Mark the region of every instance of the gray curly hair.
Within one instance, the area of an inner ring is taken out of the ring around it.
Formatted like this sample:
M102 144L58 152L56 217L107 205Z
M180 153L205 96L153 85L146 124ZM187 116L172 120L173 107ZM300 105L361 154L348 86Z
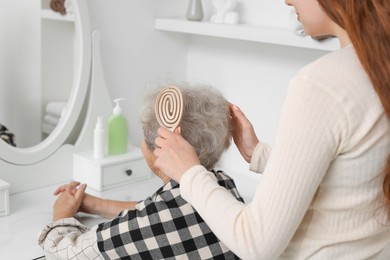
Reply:
M232 137L232 127L229 109L229 104L219 91L209 86L203 85L190 86L186 83L177 83L173 84L169 84L177 87L182 91L184 105L182 118L180 124L182 137L193 146L199 158L201 163L206 169L211 170L219 160L222 154L230 145ZM141 121L144 134L145 142L152 152L155 148L155 141L159 125L155 113L155 101L159 92L167 85L154 89L144 97L144 105L141 111Z

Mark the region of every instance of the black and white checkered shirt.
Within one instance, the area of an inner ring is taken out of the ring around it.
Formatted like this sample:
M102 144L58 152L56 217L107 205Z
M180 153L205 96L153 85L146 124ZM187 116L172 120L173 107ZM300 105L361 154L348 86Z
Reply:
M100 251L106 259L210 259L238 259L233 253L226 248L213 233L194 208L181 197L179 186L175 181L171 180L150 197L136 205L136 210L122 212L120 216L108 222L100 224L97 230L98 242L98 246ZM232 179L220 171L214 172L219 184L229 190L238 200L243 201L238 192Z
M134 210L126 210L122 212L115 218L89 229L73 218L62 219L48 225L41 231L38 240L48 259L170 259L238 259L214 234L192 206L181 197L178 183L171 180L157 191L150 197L136 205ZM236 188L233 180L221 171L213 171L218 183L232 193L239 201L243 201Z

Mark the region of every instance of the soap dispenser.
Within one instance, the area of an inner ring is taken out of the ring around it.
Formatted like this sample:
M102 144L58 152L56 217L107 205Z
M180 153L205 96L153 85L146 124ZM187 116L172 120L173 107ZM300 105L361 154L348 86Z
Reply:
M113 111L113 115L109 118L108 123L108 152L110 155L123 154L127 152L128 146L128 136L127 134L128 130L128 126L126 118L122 114L122 110L120 106L120 102L124 100L124 98L114 99L115 106Z

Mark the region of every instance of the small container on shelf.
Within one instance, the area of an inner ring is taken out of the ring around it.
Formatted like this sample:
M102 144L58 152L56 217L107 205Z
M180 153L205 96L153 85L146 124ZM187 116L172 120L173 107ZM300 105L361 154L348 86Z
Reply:
M93 155L94 159L101 159L105 157L106 155L106 132L102 116L99 116L94 130L94 148Z
M41 19L54 20L68 22L74 22L75 20L73 13L72 6L72 0L68 0L61 2L62 1L48 0L41 0Z
M192 21L202 21L204 17L202 2L201 0L189 0L187 8L186 15L187 20Z

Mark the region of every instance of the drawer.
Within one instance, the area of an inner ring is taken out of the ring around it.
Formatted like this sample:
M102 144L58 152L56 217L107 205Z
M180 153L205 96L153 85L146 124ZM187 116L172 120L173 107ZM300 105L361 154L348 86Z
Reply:
M90 150L79 153L73 155L74 158L73 163L73 179L82 183L86 183L88 187L99 193L118 186L140 181L151 177L151 171L146 162L140 149L133 147L128 153L119 155L106 156L105 158L99 159L93 159L93 151Z
M145 160L140 158L139 160L129 161L129 162L113 165L102 168L102 188L105 189L136 181L139 179L145 178L146 176L150 176L150 170Z

